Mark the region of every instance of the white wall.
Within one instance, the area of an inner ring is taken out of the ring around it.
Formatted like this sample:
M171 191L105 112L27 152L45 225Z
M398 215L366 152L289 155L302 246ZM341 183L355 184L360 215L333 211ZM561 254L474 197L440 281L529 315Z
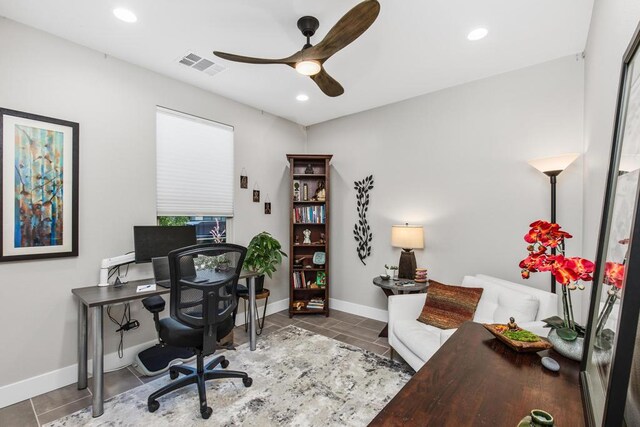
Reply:
M527 255L523 238L531 221L549 218L549 179L525 163L529 159L569 152L582 152L583 126L583 61L571 56L535 66L463 85L310 127L308 131L308 148L311 153L325 152L334 154L332 176L332 298L379 308L386 309L386 299L381 291L372 285L371 279L382 272L385 263L397 264L400 250L390 247L390 225L406 222L424 224L426 249L416 251L418 265L428 267L430 278L447 283L459 283L465 274L485 273L520 282L519 261ZM569 252L579 256L581 249L582 211L582 164L580 159L560 175L558 186L558 222L577 237L567 243ZM375 187L371 192L369 219L374 235L372 255L364 267L357 257L352 231L356 217L354 181L374 174ZM549 289L549 274L536 274L526 284L544 289Z
M0 367L0 386L68 366L76 363L76 305L70 289L97 283L99 262L103 258L125 253L133 249L132 225L155 223L155 111L159 105L229 124L235 127L235 164L236 176L246 166L250 182L249 190L241 190L236 178L234 231L236 243L246 244L254 234L267 229L286 246L288 235L288 181L286 153L304 151L305 130L296 124L176 81L0 17L0 106L80 123L80 188L79 257L56 260L0 263L0 323L2 327L2 363ZM156 337L151 316L138 301L132 305L132 316L142 322L142 328L126 333L125 347L152 340ZM288 297L287 274L278 274L265 285L271 289L273 302ZM272 216L263 215L263 205L251 202L251 189L256 179L264 196L269 195L272 203ZM105 317L105 353L117 351L117 337L114 326ZM151 274L148 266L139 275Z
M622 61L624 53L640 20L640 2L633 0L595 0L591 24L585 52L585 109L584 116L585 128L584 132L586 153L585 158L584 189L584 256L590 259L595 259L601 218L603 201L611 147L615 112ZM589 298L583 298L584 310L587 313Z

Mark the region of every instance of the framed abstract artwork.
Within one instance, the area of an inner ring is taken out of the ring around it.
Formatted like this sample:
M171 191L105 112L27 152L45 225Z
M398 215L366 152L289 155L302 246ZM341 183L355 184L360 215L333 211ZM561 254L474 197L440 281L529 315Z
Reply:
M0 186L2 193L0 214L2 225L0 229L0 261L11 261L74 256L78 256L78 200L79 124L72 122L6 109L0 108Z

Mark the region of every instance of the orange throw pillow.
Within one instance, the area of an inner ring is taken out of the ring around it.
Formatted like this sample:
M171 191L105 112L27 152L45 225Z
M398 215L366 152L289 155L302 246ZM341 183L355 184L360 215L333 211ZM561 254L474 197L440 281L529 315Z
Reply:
M426 300L421 313L417 320L428 325L431 325L441 329L448 329L457 328L467 321L472 320L478 303L483 292L483 288L471 288L458 286L446 285L432 282L428 288Z

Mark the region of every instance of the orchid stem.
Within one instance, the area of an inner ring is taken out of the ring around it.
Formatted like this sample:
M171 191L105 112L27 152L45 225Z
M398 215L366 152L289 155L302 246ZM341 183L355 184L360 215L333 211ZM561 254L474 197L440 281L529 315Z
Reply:
M570 327L569 324L568 313L569 311L567 299L567 290L565 285L562 285L562 297L564 320L564 326L568 328Z
M571 290L567 290L569 291L566 291L568 296L568 305L569 311L568 309L569 319L569 325L570 329L575 330L575 324L573 316L573 312L571 294Z

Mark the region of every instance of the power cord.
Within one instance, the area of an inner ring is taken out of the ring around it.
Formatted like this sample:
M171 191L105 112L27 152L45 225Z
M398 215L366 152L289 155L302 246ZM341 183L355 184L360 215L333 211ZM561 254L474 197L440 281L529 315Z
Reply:
M130 303L125 303L123 312L122 319L119 321L111 315L112 306L107 306L107 313L110 320L120 327L115 331L120 333L120 340L118 348L118 354L119 358L123 359L124 340L124 332L134 329L137 329L140 325L138 321L134 319L131 319L130 307Z

